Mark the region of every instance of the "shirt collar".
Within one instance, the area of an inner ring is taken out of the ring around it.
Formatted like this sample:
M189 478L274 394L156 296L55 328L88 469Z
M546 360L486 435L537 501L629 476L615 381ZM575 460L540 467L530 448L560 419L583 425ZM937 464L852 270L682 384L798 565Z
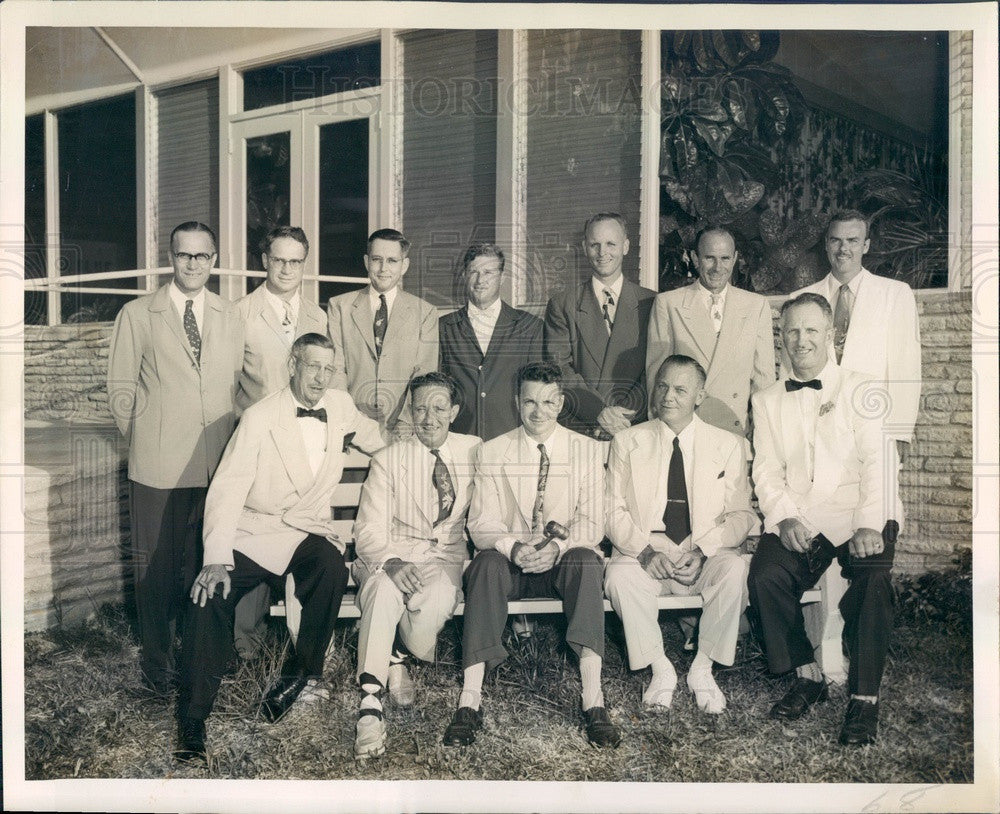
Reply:
M607 285L594 276L591 277L592 288L599 304L603 305L605 300L603 293L605 289L610 289L614 297L616 306L620 298L625 276L622 273L614 283Z
M536 451L539 443L543 443L548 451L551 451L566 430L560 425L556 423L556 427L547 439L541 442L537 441L529 436L522 425L519 427L521 444L527 448Z
M836 376L838 367L834 359L828 357L827 361L824 367L814 378L823 384L824 388L828 387L832 378ZM795 375L794 370L789 370L788 378L795 381L810 381L813 379L802 379Z
M836 278L832 272L827 275L829 299L832 302L839 292L841 284ZM862 278L866 271L863 267L860 272L853 277L847 284L852 294L856 297L858 293Z
M171 280L169 287L169 293L172 300L178 307L182 315L184 311L186 303L189 299L193 301L193 308L201 308L205 300L205 287L202 287L197 294L192 296L181 291L174 280Z
M286 301L269 290L265 282L262 286L265 296L273 308L282 316L284 315L284 304ZM298 315L300 304L300 295L297 290L292 298L286 302L291 306L293 315Z
M377 291L369 284L369 297L373 314L377 311L380 305L380 292ZM399 289L398 285L387 292L383 292L386 299L387 310L391 310Z
M710 303L713 293L701 283L700 278L696 283L702 295L707 303ZM724 304L729 288L729 284L728 282L717 295L719 297L720 303Z
M289 387L289 392L292 400L295 407L307 410L315 410L326 407L325 399L325 395L311 408L300 402L295 396Z
M693 415L691 420L688 424L680 433L676 433L664 422L658 419L659 428L661 435L668 445L672 445L674 437L678 438L681 444L686 445L693 439L695 423L699 420L697 415Z
M469 317L476 315L485 320L495 321L498 319L502 306L502 300L498 297L493 304L484 309L477 307L470 300L467 304Z

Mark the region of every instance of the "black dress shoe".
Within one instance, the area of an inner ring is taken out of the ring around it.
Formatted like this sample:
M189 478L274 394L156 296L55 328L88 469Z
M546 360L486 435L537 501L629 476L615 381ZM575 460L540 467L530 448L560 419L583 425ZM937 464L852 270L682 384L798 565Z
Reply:
M180 762L187 763L206 764L207 760L205 741L205 722L201 719L183 717L178 720L177 746L173 752L174 758Z
M597 747L617 747L621 740L620 728L612 722L604 706L595 706L583 712L588 742Z
M878 718L878 703L859 699L851 698L848 704L844 722L839 737L839 742L843 745L862 745L874 743L876 739Z
M475 740L477 731L482 728L482 711L463 706L457 709L443 736L442 743L447 746L466 746L472 744Z
M271 723L277 722L286 714L307 684L308 680L305 676L281 676L274 687L270 690L261 705L260 710L265 719Z
M770 710L769 717L773 719L797 720L814 704L828 699L828 690L825 680L815 681L806 678L798 677L783 697Z

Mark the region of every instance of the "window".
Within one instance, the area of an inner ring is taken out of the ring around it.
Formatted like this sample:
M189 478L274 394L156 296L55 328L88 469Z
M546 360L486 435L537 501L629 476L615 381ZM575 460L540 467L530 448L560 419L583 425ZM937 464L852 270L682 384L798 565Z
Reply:
M46 278L46 233L45 220L46 214L44 144L44 115L26 117L25 126L25 207L24 230L25 258L25 279ZM26 324L45 324L47 297L45 291L26 291L24 297L24 319Z

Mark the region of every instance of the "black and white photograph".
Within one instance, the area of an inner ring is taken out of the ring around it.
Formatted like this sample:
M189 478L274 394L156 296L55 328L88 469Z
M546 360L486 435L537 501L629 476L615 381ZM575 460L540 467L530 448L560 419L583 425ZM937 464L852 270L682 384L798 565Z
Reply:
M4 808L67 811L995 811L1000 804L999 518L997 4L506 3L7 0L0 4L0 497Z

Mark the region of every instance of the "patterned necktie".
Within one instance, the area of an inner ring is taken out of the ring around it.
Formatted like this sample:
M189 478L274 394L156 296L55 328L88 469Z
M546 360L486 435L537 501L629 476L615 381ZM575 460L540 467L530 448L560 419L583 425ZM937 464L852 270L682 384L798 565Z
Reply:
M840 287L834 315L834 346L838 365L841 362L848 330L853 302L853 294L848 284L844 283Z
M201 344L201 338L193 310L193 300L189 299L186 302L183 318L183 326L196 361L200 364Z
M387 302L384 294L379 295L380 302L379 307L376 313L373 326L376 354L380 357L383 342L387 328L388 316Z
M721 329L722 321L721 296L717 294L711 294L711 300L710 311L715 333L718 335Z
M287 340L291 340L294 332L294 328L292 308L290 302L282 300L284 308L284 317L281 324Z
M544 497L549 469L550 461L543 443L539 443L538 447L540 454L540 460L537 485L536 494L532 515L532 533L537 534L541 533L544 519Z
M691 534L691 527L688 507L684 469L683 454L679 446L679 439L675 436L673 443L673 449L669 464L667 482L667 502L663 517L665 531L667 535L674 543L679 544Z
M603 306L603 316L609 337L613 329L614 309L615 303L613 294L610 289L604 288L605 302Z
M450 516L455 500L455 492L452 480L447 467L441 457L438 449L431 449L431 453L435 459L432 475L432 482L438 494L439 510L435 525L439 524Z

